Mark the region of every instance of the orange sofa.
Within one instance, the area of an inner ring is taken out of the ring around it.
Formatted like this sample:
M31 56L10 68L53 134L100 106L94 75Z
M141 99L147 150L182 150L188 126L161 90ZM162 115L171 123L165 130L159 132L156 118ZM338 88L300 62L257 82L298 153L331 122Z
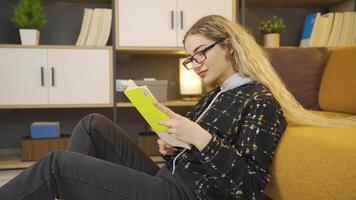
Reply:
M325 199L356 200L356 127L348 128L328 128L300 126L289 124L278 146L272 166L271 173L272 177L270 182L267 186L265 191L273 200L314 200ZM313 111L330 117L356 115L356 46L328 49L326 61L321 76L318 99L320 110Z

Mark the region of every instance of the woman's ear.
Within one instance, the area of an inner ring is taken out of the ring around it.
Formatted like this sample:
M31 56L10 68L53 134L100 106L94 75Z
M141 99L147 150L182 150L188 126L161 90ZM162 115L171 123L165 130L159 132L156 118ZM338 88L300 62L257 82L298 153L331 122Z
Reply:
M225 39L224 43L227 48L228 46L228 50L229 54L232 54L230 55L234 54L234 52L232 46L231 40L232 39L229 38Z

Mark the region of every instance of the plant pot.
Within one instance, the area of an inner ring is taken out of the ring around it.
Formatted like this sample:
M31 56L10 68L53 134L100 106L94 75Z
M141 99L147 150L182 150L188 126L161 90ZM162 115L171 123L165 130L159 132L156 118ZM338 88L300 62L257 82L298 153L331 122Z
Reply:
M264 47L271 48L279 47L280 45L280 34L276 33L272 33L268 34L264 34Z
M24 45L37 45L39 44L39 40L40 34L39 30L35 29L20 29L19 32L20 30L21 43Z

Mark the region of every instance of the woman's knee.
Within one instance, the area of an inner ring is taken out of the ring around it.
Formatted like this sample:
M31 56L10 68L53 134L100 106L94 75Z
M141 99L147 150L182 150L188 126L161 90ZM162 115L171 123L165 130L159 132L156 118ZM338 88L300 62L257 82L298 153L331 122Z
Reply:
M91 113L87 115L82 119L82 120L90 122L97 121L103 121L103 120L105 121L110 120L101 114L97 113Z
M60 150L56 150L48 153L41 158L39 162L39 165L44 166L47 168L48 165L52 171L58 171L57 169L61 166L63 166L64 159L66 152L67 151Z
M109 119L102 115L97 113L90 113L83 118L79 124L83 125L88 132L90 132L94 129L97 129L97 127L104 123L108 123Z

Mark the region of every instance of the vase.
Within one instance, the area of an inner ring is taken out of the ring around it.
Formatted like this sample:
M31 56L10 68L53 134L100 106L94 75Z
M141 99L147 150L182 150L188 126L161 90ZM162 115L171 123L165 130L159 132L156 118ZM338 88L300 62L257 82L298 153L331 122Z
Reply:
M39 44L39 40L40 34L39 30L35 29L20 29L19 32L20 30L21 43L24 45L37 45Z
M280 46L280 34L278 33L272 33L268 34L264 34L264 47L269 48L275 48Z

